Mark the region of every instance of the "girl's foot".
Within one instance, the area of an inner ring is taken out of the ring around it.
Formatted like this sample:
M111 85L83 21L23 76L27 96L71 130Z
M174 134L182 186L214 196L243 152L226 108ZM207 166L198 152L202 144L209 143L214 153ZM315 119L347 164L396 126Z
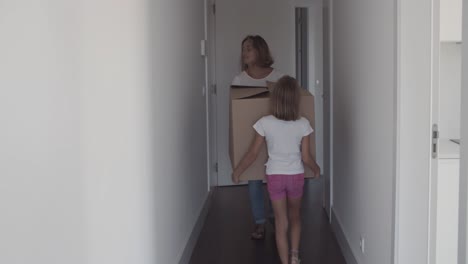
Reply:
M299 259L299 255L297 250L291 250L291 259L290 263L293 264L300 264L301 260Z
M254 232L251 235L251 239L258 240L263 240L265 237L265 225L263 224L256 224Z

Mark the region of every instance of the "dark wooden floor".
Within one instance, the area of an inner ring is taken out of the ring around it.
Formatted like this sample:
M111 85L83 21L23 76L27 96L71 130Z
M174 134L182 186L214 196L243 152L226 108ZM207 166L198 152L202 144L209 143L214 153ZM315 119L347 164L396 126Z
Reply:
M267 232L265 240L261 241L250 240L250 234L254 227L248 199L248 191L246 186L235 186L233 187L220 187L215 191L211 207L190 261L191 264L260 264L264 263L273 264L280 263L277 253L274 233L272 225L267 225ZM303 224L300 253L303 264L342 264L346 263L333 233L327 217L321 205L321 186L320 181L312 180L306 180L302 212Z

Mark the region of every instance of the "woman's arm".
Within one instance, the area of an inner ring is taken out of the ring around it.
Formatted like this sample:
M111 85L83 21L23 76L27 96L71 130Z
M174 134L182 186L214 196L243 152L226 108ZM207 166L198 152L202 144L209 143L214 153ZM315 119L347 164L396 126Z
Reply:
M303 137L302 140L301 144L302 160L304 163L306 165L311 169L313 173L313 177L316 178L320 177L320 168L312 157L310 153L310 134L308 135Z
M240 180L240 176L256 159L260 151L260 149L264 141L264 137L259 134L256 131L255 136L255 137L249 148L248 152L246 153L238 165L234 170L232 174L232 181L237 184Z

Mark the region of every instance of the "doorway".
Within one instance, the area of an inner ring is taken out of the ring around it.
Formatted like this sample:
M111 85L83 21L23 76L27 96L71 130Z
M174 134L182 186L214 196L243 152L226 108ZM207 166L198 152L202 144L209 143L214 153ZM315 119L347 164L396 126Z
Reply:
M456 182L459 174L454 166L455 156L449 158L451 150L459 148L451 139L458 136L453 134L445 123L444 116L450 116L451 120L461 121L453 111L458 112L456 105L460 98L454 91L460 81L459 70L461 58L456 59L456 44L461 41L461 1L444 0L420 1L416 3L400 0L397 5L399 10L398 21L398 38L397 78L398 82L397 97L397 148L395 192L395 242L394 247L395 263L457 263L457 223L453 222L457 217L458 186ZM458 27L458 40L446 38Z
M308 66L302 68L303 78L307 77L308 89L315 97L317 157L318 164L323 168L323 110L322 93L323 60L322 51L323 47L322 24L322 1L288 1L276 0L272 1L264 0L254 2L246 0L233 1L225 0L215 0L213 4L213 21L212 21L214 37L214 65L212 71L214 82L210 85L216 87L216 109L212 109L216 114L215 126L216 144L216 160L214 165L217 169L217 186L232 186L230 174L232 170L229 154L229 90L233 77L241 71L240 60L241 42L246 35L261 35L267 42L275 60L273 67L288 75L296 76L295 34L295 14L297 6L308 12L309 21L308 32L308 53L306 59L301 65Z

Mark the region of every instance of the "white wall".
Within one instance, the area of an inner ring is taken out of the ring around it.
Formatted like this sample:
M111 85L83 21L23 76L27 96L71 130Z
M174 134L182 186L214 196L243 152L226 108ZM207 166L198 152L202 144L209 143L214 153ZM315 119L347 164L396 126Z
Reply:
M160 180L161 174L155 172L152 165L159 157L159 151L152 150L154 143L154 133L151 126L152 116L149 59L148 16L145 1L134 1L87 0L81 1L82 7L80 30L81 44L80 56L81 68L81 138L86 200L86 263L151 263L160 255L154 250L155 218L155 202L156 183Z
M134 1L88 0L84 8L84 77L84 156L86 160L88 236L89 263L176 263L181 256L207 195L205 100L202 91L204 80L204 63L200 53L200 41L204 35L203 1L183 0L176 1L170 0L152 2Z
M24 1L4 0L0 5L0 127L0 263L19 264L29 263L48 264L71 263L80 264L84 262L84 232L83 181L80 170L79 133L79 107L77 77L77 37L75 33L77 20L76 5L74 1Z
M201 89L204 82L204 67L199 45L203 35L203 1L160 1L156 2L119 0L50 1L3 1L0 10L0 58L0 189L0 262L12 264L37 263L90 263L176 263L181 256L207 195L205 99Z
M333 170L334 174L333 183L333 209L349 245L358 263L381 264L391 263L392 256L393 216L393 194L395 158L395 98L396 16L395 1L383 0L352 1L348 0L333 0L333 84L333 116ZM365 238L365 254L361 253L359 245L361 235Z
M456 139L460 137L460 102L461 80L461 45L456 43L451 43L443 42L440 47L440 79L439 102L439 121L440 126L439 129L441 138Z
M155 136L156 157L154 161L155 174L159 176L155 185L157 250L158 256L156 263L174 263L180 256L201 210L207 196L207 173L205 107L205 99L202 93L202 87L205 83L204 66L204 61L200 54L200 40L204 38L204 9L203 0L164 0L151 4L151 25L149 33L151 37L151 55L153 120Z

